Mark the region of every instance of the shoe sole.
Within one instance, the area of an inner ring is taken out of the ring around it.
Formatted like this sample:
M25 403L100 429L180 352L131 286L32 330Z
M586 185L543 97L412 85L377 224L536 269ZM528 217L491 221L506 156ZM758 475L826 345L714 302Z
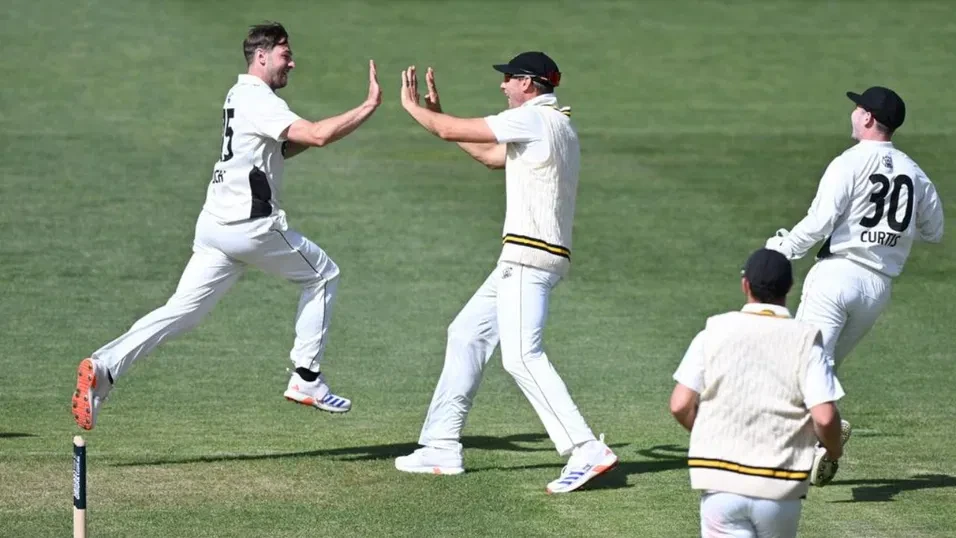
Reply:
M440 475L457 475L461 474L465 471L463 467L447 467L435 466L429 467L421 466L411 467L401 466L396 462L395 466L397 470L409 473Z
M77 370L77 379L76 388L72 400L72 408L74 420L79 427L85 430L89 430L93 429L93 391L96 387L96 383L95 368L91 358L86 358L81 361Z
M302 395L299 393L295 393L291 394L287 391L284 395L285 399L291 402L310 407L333 414L343 414L348 412L351 410L351 406L345 409L335 407L331 407L316 401L313 397Z
M815 456L813 461L810 479L811 486L822 487L827 484L819 485L817 476L818 477L824 464L824 460L826 459L826 450L820 450ZM852 433L852 428L849 422L841 419L841 446L845 446L849 439ZM834 472L834 478L836 473Z
M585 484L594 478L616 468L619 462L617 456L615 455L612 462L603 464L594 467L584 475L584 478L568 489L552 490L550 486L546 488L547 494L568 493L576 490L580 488Z
M845 421L846 420L841 420L841 444L845 446L850 437L852 432L852 428L849 422Z

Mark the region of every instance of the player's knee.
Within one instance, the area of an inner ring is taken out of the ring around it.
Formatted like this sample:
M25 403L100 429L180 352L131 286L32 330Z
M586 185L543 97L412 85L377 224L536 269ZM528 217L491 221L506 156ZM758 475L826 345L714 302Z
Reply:
M456 319L447 327L447 345L449 349L460 349L469 347L477 337L468 325Z
M502 365L506 372L513 375L525 372L530 366L542 361L547 361L547 356L539 349L527 349L523 351L513 350L508 350L502 347Z

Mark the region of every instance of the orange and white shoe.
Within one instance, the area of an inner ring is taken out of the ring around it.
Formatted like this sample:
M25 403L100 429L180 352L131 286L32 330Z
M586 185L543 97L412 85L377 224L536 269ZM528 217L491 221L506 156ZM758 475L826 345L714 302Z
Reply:
M72 410L75 421L79 427L85 430L90 430L94 427L100 406L105 402L112 387L106 366L93 358L85 358L79 364L77 371L77 379L76 388L72 400Z
M284 394L285 398L290 401L332 413L347 413L351 408L351 401L346 398L333 394L325 380L324 375L320 374L316 380L311 382L306 381L293 371L287 389Z
M398 457L395 461L395 468L403 472L442 475L456 475L464 473L462 450L460 446L456 449L431 447L425 446L416 450L410 455Z
M604 435L601 433L599 440L595 440L575 448L567 464L562 470L561 475L555 480L548 484L546 491L550 494L571 492L579 488L593 478L614 468L618 462L618 458L614 453L604 442Z

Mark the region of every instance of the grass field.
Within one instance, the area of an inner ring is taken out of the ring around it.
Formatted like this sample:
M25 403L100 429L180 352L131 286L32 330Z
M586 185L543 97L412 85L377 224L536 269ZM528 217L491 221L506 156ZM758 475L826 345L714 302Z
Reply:
M354 400L354 411L342 417L313 412L282 400L297 292L293 285L250 271L197 330L162 347L120 380L89 439L90 535L98 537L305 536L692 536L698 534L697 502L684 463L687 435L666 412L672 371L707 315L739 307L739 266L777 227L790 227L804 214L827 162L850 144L848 91L882 83L898 90L910 107L897 141L935 180L950 216L956 214L953 153L956 142L952 51L956 49L956 18L948 1L524 1L234 1L7 0L0 16L4 47L0 93L0 332L0 537L58 537L70 534L70 439L77 431L68 410L77 362L167 299L189 254L193 227L220 144L222 97L244 65L239 47L247 25L271 18L287 24L298 64L283 94L297 113L315 119L353 107L364 99L367 58L377 60L386 100L371 122L343 142L299 156L287 166L283 197L292 225L322 245L343 270L324 369L336 390ZM492 113L506 106L491 66L529 48L549 51L565 73L558 97L572 107L584 150L571 276L555 291L545 345L588 420L620 454L620 468L579 493L551 497L543 489L563 467L533 412L496 359L486 376L465 434L467 474L457 477L408 476L393 470L393 458L413 449L443 358L445 328L497 260L504 205L503 178L421 130L398 105L399 70L410 64L435 67L446 111L467 117ZM885 315L839 371L848 394L840 408L857 428L835 484L812 492L804 506L801 537L956 537L956 416L953 409L956 242L951 233L940 246L917 245ZM796 264L802 278L812 261Z

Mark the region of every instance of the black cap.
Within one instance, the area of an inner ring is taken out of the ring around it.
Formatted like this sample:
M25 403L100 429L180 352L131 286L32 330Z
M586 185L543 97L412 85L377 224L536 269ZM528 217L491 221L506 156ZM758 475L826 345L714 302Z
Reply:
M743 270L743 276L749 282L752 295L757 299L765 302L784 298L790 290L793 284L792 266L789 260L781 253L770 249L762 248L752 253L745 263Z
M884 87L876 86L867 89L861 94L847 91L847 96L856 104L872 114L877 121L892 130L899 128L905 121L905 104L899 95L892 90Z
M506 74L515 75L524 75L529 76L553 88L558 86L561 78L561 74L556 63L548 56L545 53L537 51L530 51L521 53L513 58L506 64L497 64L492 67L498 71Z

